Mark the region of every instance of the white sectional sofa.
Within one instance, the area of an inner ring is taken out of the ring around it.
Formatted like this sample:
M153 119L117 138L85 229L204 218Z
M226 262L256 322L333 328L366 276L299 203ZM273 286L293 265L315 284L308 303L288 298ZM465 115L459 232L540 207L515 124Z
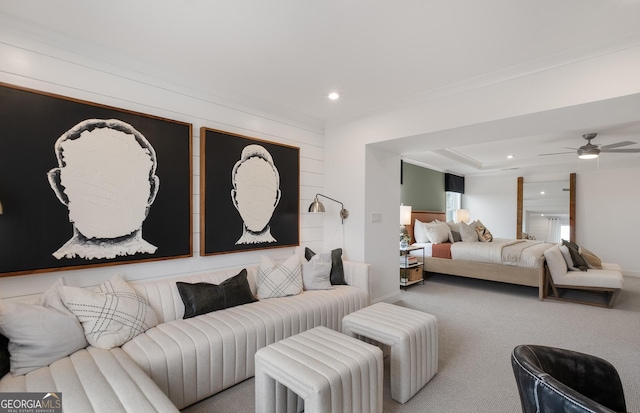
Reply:
M115 412L167 412L176 411L213 395L254 375L254 355L257 350L277 341L318 326L324 326L340 332L342 317L369 305L370 269L368 264L343 261L345 279L348 285L337 285L328 290L310 290L294 296L266 299L189 318L183 319L185 309L176 285L177 281L192 283L204 282L217 284L237 274L240 269L130 283L155 311L159 324L120 346L107 351L89 346L55 362L25 375L6 374L0 381L0 392L62 392L64 413ZM251 290L255 295L258 266L247 267L247 278Z

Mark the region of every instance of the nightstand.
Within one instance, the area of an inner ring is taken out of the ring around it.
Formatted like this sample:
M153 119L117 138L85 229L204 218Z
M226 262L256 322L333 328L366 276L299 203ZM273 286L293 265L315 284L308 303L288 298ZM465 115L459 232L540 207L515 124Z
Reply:
M423 275L425 256L424 247L414 246L399 249L400 255L400 260L399 264L400 272L400 287L405 289L409 286L421 282L424 284L424 273ZM422 249L422 262L412 262L415 257L410 255L410 251L417 251Z

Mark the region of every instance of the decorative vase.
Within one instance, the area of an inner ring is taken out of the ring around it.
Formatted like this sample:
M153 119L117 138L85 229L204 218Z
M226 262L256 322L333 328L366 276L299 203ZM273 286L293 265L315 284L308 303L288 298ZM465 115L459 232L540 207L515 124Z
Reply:
M408 242L405 240L400 241L400 245L399 243L401 249L406 249L408 246Z

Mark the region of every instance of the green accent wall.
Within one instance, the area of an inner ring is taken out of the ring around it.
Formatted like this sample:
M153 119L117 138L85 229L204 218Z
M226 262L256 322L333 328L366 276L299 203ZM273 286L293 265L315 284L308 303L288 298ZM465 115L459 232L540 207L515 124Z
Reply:
M440 211L445 211L446 206L445 193L444 173L404 162L403 161L402 168L401 201L402 204L411 206L413 210Z

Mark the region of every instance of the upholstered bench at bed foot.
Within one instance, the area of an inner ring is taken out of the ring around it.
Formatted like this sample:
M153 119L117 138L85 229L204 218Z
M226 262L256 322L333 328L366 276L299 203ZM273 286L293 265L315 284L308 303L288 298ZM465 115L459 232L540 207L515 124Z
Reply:
M25 375L14 376L9 372L0 381L0 392L61 392L64 413L114 413L125 412L136 413L159 412L164 413L179 412L167 397L129 356L119 348L106 350L89 347L56 361L49 366L40 368Z
M382 351L377 347L352 338L324 327L317 327L277 342L261 349L255 355L255 383L256 413L300 411L304 408L305 413L345 412L358 413L382 413L383 358ZM298 396L305 402L302 404Z
M343 332L354 337L363 337L390 346L390 366L391 394L393 399L401 403L405 403L412 397L436 374L438 367L438 343L437 320L433 315L407 308L385 303L377 303L343 317L342 324Z

